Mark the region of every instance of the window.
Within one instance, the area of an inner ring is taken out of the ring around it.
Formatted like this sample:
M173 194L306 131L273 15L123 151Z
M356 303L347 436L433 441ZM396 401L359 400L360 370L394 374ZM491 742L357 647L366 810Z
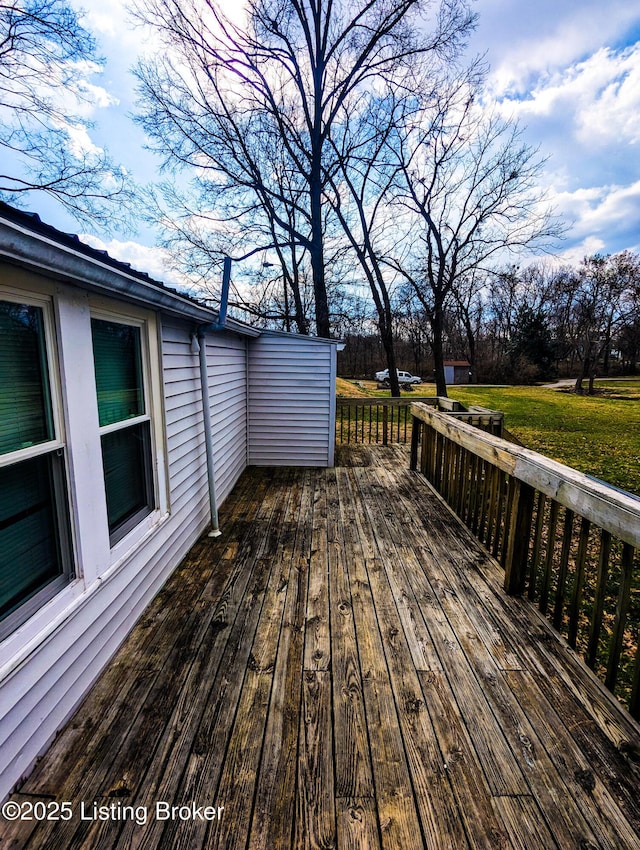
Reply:
M0 638L11 632L70 580L72 567L64 459L64 447L56 428L48 354L47 328L48 303L22 303L0 300Z
M115 544L154 509L154 496L151 443L151 425L145 390L145 377L142 334L143 326L112 320L93 318L91 324L105 490L111 545Z

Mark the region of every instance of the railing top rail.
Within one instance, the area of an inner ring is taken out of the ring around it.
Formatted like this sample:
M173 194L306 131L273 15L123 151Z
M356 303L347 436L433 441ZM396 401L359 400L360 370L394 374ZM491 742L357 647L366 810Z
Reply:
M508 474L529 485L636 548L640 548L640 500L629 493L615 489L602 482L595 481L579 471L531 450L513 444L464 423L446 413L442 413L415 401L411 406L412 415L452 441L481 457Z
M434 396L394 397L361 396L351 397L337 396L337 405L348 406L409 406L414 403L421 403L438 408L453 416L478 415L497 417L503 418L503 411L496 411L475 405L470 405L467 410L460 402L443 397Z
M409 406L413 403L418 402L436 407L438 403L438 397L388 397L365 396L357 397L344 397L338 396L336 400L338 405L347 406L370 406Z

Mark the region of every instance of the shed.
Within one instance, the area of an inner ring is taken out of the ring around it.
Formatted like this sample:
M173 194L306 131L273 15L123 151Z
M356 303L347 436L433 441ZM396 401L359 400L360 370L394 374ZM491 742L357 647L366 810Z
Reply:
M444 360L445 381L447 385L462 384L466 384L471 383L471 364L466 360Z
M229 318L222 327L217 312L42 222L38 217L0 203L0 753L0 799L4 798L54 737L180 560L203 532L247 465L333 465L337 342L262 330Z

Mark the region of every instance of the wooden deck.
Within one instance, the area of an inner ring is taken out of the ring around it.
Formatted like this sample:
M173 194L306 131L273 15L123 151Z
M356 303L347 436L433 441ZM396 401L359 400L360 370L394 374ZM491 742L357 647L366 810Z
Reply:
M418 474L409 472L406 449L358 447L338 450L341 466L331 470L249 469L221 510L222 538L201 540L152 605L77 713L12 801L71 804L69 820L0 822L0 847L61 850L247 848L331 848L419 850L426 848L515 848L534 849L640 848L640 730L527 602L503 595L501 570ZM165 820L166 806L191 805Z

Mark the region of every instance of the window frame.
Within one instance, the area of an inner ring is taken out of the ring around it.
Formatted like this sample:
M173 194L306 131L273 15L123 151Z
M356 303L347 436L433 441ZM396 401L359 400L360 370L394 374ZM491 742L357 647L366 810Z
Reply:
M156 325L154 316L131 307L130 311L123 306L117 310L112 304L94 302L90 303L90 319L139 328L142 389L145 413L110 424L98 427L99 442L101 448L103 436L146 423L148 428L148 444L145 449L146 454L144 487L147 495L147 504L108 533L112 553L132 533L163 508L157 470L159 448L157 441L157 415L155 403L154 376L152 365L152 340ZM97 385L95 395L97 406Z
M0 291L0 300L40 309L42 317L43 339L53 434L53 439L43 441L31 446L0 454L0 469L8 468L37 458L50 457L52 482L52 500L53 516L56 527L62 573L49 581L0 620L0 642L6 638L28 620L43 606L57 595L76 578L76 556L73 538L69 496L70 490L68 453L65 436L61 386L58 365L57 339L53 297L48 295L4 285Z

